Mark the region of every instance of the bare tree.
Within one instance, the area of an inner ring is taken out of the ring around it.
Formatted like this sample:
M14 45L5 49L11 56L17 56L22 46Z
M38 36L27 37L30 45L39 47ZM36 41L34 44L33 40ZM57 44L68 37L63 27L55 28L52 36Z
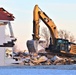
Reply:
M68 39L69 37L69 32L68 32L65 30L59 30L59 37L64 39Z
M69 32L70 31L63 30L59 30L58 35L59 33L59 38L66 39L70 41L68 42L75 42L76 41L74 35ZM47 46L48 46L50 41L50 37L51 37L49 29L45 27L44 26L41 30L41 36L44 37L47 42Z
M59 36L60 38L69 40L71 42L75 42L75 37L69 32L65 30L59 30Z
M40 37L41 35L44 39L45 37L46 43L47 41L46 46L49 46L50 39L49 41L50 37L50 32L48 28L44 27L42 27Z
M70 43L71 42L75 42L76 41L74 36L71 34L69 38Z
M64 33L63 30L59 30L58 34L59 32L59 37L62 38L63 38Z

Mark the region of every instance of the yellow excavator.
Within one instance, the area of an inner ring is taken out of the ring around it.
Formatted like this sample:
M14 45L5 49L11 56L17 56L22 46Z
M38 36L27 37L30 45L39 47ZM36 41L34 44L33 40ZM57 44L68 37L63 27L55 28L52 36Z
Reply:
M40 21L39 20L42 20L49 29L50 30L51 38L49 39L50 40L50 44L48 48L46 48L46 50L50 50L51 52L61 52L61 51L69 52L70 50L69 47L71 44L75 44L68 41L69 40L63 39L58 37L58 31L56 26L52 20L52 19L49 18L46 14L47 14L40 9L38 6L38 5L35 5L35 7L34 7L34 11L33 11L33 41L35 41L36 43L37 44L37 41L39 41L40 38L40 36L39 36L39 27L41 26L39 25ZM33 45L33 47L35 46L33 44L35 44L35 43L32 44L32 43L30 43L30 41L27 42L27 44L29 46L29 45ZM30 50L32 50L32 46L30 47ZM37 45L35 45L37 47ZM34 48L33 49L35 51ZM37 48L35 48L36 50Z

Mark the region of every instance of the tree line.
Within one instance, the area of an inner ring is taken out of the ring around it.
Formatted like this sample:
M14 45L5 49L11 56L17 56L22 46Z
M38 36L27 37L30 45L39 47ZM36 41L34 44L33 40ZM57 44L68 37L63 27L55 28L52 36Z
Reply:
M73 34L70 32L66 30L61 30L61 28L58 32L59 39L60 38L69 40L69 42L75 42L76 40ZM50 33L49 29L45 27L43 27L41 28L41 32L40 36L42 37L46 40L47 44L47 47L49 45L49 41L51 40L49 40L51 36Z

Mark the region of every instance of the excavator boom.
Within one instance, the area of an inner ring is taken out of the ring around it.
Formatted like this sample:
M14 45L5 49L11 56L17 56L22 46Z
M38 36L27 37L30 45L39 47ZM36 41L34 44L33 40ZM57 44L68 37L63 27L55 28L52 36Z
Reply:
M58 38L58 32L56 26L52 20L52 19L49 18L38 6L39 5L35 5L33 13L33 39L35 40L40 38L39 35L39 29L40 25L39 24L39 20L41 19L49 29L50 31L51 36L52 34L52 43L55 43L55 38Z

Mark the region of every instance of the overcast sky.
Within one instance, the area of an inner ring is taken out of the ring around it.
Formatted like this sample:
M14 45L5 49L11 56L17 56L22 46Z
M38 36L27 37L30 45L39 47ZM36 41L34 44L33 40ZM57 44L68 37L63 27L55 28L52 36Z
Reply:
M25 42L28 40L32 39L32 32L33 28L32 30L33 24L33 10L35 5L38 4L39 7L53 20L56 25L59 31L59 29L64 29L71 32L76 38L76 0L0 0L0 7L2 7L11 13L15 16L15 18L14 22L12 22L13 29L14 33L18 40L18 42L19 48L23 49L27 48L25 46Z

